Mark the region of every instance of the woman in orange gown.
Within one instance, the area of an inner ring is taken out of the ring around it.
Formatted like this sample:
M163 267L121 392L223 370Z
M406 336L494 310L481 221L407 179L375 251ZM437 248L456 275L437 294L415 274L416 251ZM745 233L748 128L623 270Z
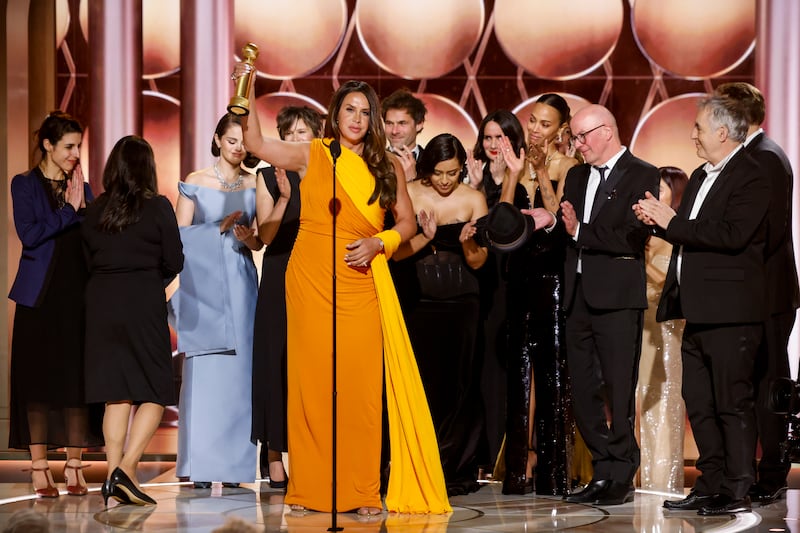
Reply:
M300 185L301 203L300 227L286 274L287 310L287 425L290 466L286 503L296 510L332 511L332 456L333 264L336 278L337 444L337 511L357 510L358 514L371 515L383 511L379 491L382 391L385 376L391 452L391 471L385 507L390 511L418 513L441 513L450 511L431 417L386 261L402 242L415 234L416 223L400 165L387 151L377 95L367 83L349 81L336 91L329 107L325 139L304 143L288 143L261 136L258 116L253 112L243 126L245 143L250 152L274 165L304 175ZM336 219L336 239L333 245L331 203L334 188L332 144L336 140L342 149L336 163L335 194L340 206ZM385 209L391 209L397 224L393 228L382 232ZM236 66L234 77L253 69L241 63Z

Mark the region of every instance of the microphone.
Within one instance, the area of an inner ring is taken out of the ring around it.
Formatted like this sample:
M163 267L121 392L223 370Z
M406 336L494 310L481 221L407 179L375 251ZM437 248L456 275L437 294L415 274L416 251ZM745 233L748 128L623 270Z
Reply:
M329 146L329 149L332 157L334 182L335 182L336 170L336 165L338 157L341 155L342 151L340 143L336 140L332 140ZM339 212L341 208L341 202L335 195L335 186L334 184L333 196L329 203L329 212L335 217Z
M332 157L333 163L335 165L338 158L342 152L340 143L336 140L332 140L329 147L330 152Z

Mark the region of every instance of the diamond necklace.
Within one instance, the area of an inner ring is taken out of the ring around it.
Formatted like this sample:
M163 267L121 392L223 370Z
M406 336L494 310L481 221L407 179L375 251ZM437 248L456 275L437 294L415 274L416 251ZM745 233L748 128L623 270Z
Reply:
M242 184L244 180L243 176L240 172L236 181L232 183L228 182L222 175L216 163L213 166L215 175L219 183L222 188L229 191L233 191L239 188Z

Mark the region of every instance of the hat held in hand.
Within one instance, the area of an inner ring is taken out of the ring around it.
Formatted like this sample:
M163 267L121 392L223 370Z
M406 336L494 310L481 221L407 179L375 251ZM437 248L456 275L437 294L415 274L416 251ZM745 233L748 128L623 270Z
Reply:
M522 214L518 208L507 202L500 202L491 209L486 218L483 229L483 235L488 246L496 251L509 252L517 249L523 245L534 232L535 226L533 219L529 216Z

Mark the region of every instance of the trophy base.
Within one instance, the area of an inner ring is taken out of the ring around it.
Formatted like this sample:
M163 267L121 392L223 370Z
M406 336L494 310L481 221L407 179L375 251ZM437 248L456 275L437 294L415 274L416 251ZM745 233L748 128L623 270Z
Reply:
M227 108L228 112L235 115L240 116L245 116L249 114L249 100L246 98L238 96L233 96Z

